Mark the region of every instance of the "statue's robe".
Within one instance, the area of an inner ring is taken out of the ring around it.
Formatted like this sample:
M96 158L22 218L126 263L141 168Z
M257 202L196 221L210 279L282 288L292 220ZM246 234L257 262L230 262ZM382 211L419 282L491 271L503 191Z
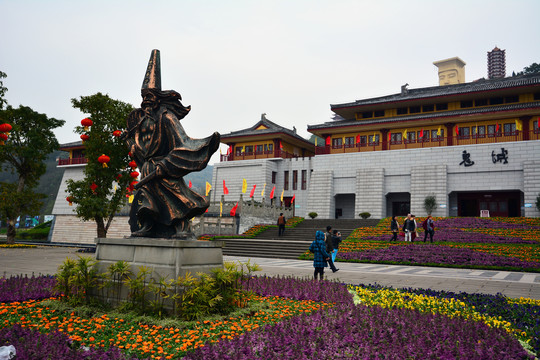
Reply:
M154 224L151 237L170 237L176 234L178 224L182 224L184 228L192 217L204 214L210 203L202 196L190 189L183 180L183 176L194 171L199 171L205 168L211 156L219 148L220 136L217 132L209 137L202 139L193 139L187 136L176 114L162 105L157 111L152 111L148 113L141 109L134 110L128 118L127 125L128 129L127 144L140 171L140 180L144 181L147 176L152 176L158 164L162 167L165 173L163 177L156 177L141 186L137 191L131 208L130 219L131 232L135 232L139 229L145 217L150 217Z

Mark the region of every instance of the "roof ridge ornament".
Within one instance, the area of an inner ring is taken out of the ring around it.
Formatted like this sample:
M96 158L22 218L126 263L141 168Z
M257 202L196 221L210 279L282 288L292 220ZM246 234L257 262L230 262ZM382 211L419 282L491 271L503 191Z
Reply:
M141 90L148 89L152 89L161 90L161 80L160 57L160 51L154 48L151 53Z

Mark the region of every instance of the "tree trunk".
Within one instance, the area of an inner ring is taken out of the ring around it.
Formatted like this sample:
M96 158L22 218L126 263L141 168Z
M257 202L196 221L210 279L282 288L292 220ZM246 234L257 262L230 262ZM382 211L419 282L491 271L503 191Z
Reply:
M95 219L97 226L97 237L100 238L106 238L107 236L107 231L104 223L103 218L97 218Z
M15 220L11 219L8 219L7 224L8 222L7 233L7 244L14 244L14 242L16 234L15 224Z

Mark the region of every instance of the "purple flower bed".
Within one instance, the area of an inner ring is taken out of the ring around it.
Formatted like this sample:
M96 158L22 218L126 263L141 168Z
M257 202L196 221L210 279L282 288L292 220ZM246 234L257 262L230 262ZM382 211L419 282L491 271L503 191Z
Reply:
M254 276L243 280L243 285L245 289L252 291L262 296L278 296L298 300L310 300L318 302L353 304L353 297L348 291L346 287L339 283L327 281L308 281L301 279L290 277L278 277Z
M0 278L0 303L19 302L30 300L40 300L56 296L59 294L54 289L56 282L56 278L53 276L33 276L29 277L23 276L13 276L9 278Z
M9 328L4 328L0 329L0 346L14 345L16 352L16 360L52 359L59 360L116 360L137 359L128 357L121 353L119 349L114 347L104 350L92 347L87 350L80 349L64 334L58 331L53 331L46 334L43 334L36 330L21 327L20 325L15 325Z
M479 233L463 231L455 228L447 228L439 231L436 230L434 234L434 241L458 242L465 243L488 243L511 244L537 244L538 242L531 240L527 240L517 237L508 237ZM390 235L384 235L382 236L375 236L363 237L367 240L386 241L390 240ZM423 241L424 237L424 233L420 232L419 237L414 240L416 241ZM398 237L398 239L404 241L404 237ZM429 241L429 237L428 235L427 241Z
M391 263L410 264L420 265L423 264L440 264L460 266L481 266L485 268L496 267L510 267L522 269L540 270L540 262L529 262L516 258L499 256L482 252L476 251L466 248L453 248L453 247L424 244L418 245L412 244L407 246L393 246L389 248L371 249L360 252L338 253L338 259L342 259L348 261L371 261Z
M384 309L379 307L353 306L343 304L327 310L315 312L308 316L298 316L279 323L249 332L235 339L205 346L187 354L183 359L267 359L282 358L299 360L304 359L430 359L534 359L521 346L517 340L503 330L490 328L483 323L468 321L461 318L451 318L440 315L404 309Z
M435 221L435 229L455 228L459 228L480 229L488 228L519 229L525 229L536 228L540 229L540 227L523 224L507 223L485 219L486 218L468 218L448 218ZM419 223L418 226L422 226Z

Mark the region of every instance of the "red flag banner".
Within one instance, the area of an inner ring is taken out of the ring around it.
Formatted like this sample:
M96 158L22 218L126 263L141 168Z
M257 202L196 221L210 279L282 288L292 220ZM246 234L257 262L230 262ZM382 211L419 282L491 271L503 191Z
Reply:
M391 140L391 132L389 132L388 135L388 142L392 141Z
M280 144L279 147L280 145L280 150L283 150L283 146L281 141L280 140Z
M500 126L498 122L496 125L496 129L495 132L498 133L499 131Z
M226 188L225 180L223 180L223 191L224 195L230 194L229 193L229 191L227 187Z
M233 217L237 214L236 213L238 206L238 201L235 206L232 208L230 212L230 216L234 216Z
M275 186L274 186L271 191L270 194L270 198L271 200L274 196L275 188Z
M456 123L455 131L457 136L459 136L459 127Z
M424 137L424 133L423 129L421 129L419 137L420 136L422 139Z
M293 196L291 200L291 204L294 203L295 199L295 194L293 194Z
M252 197L254 197L254 193L256 188L256 185L254 185L251 191L249 196Z
M188 187L191 188L192 188L192 183L190 179L189 182Z
M359 144L360 142L360 137L359 133L356 137L356 144Z
M330 146L331 144L331 140L330 136L327 136L325 142L326 146Z

